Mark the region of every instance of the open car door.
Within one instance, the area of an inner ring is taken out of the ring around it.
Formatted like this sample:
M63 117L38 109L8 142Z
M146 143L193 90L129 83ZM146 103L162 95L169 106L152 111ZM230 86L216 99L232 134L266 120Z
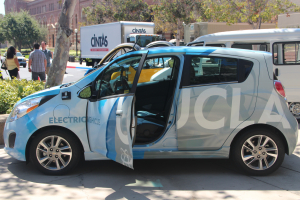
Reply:
M141 55L137 55L129 57L125 57L118 59L105 68L95 81L92 87L97 97L96 99L88 101L87 114L87 130L91 151L99 153L110 159L122 164L133 169L133 158L132 147L134 143L137 120L134 107L135 105L135 90L143 63L147 54L147 51ZM131 70L135 68L135 72Z

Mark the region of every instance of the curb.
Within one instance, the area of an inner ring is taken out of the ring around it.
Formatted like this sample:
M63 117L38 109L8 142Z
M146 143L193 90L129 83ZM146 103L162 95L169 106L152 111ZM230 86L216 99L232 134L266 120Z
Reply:
M7 118L8 118L9 114L0 114L0 145L4 145L4 140L3 135L5 123Z
M71 68L82 69L93 69L91 67L87 67L75 66L67 66L67 68Z

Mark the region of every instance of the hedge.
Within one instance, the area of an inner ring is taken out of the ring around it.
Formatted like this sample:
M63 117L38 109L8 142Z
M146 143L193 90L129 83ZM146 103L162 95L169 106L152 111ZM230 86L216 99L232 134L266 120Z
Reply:
M20 80L16 79L11 80L7 79L1 80L0 78L0 114L9 114L12 110L14 106L18 101L27 96L36 92L44 89L44 83L39 81L33 81L31 80L29 81L25 79Z

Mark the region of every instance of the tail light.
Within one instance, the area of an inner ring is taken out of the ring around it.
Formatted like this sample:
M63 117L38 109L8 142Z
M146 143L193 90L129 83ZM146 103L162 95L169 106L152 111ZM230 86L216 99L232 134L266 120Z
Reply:
M282 97L286 98L286 97L285 93L284 88L281 82L277 80L274 80L274 86L276 90Z

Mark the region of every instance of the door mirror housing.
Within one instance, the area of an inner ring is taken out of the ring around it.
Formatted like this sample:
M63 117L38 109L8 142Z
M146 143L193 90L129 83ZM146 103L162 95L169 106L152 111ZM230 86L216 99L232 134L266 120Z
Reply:
M78 95L79 98L86 99L90 99L92 96L92 89L90 85L88 86L87 86L80 91Z

